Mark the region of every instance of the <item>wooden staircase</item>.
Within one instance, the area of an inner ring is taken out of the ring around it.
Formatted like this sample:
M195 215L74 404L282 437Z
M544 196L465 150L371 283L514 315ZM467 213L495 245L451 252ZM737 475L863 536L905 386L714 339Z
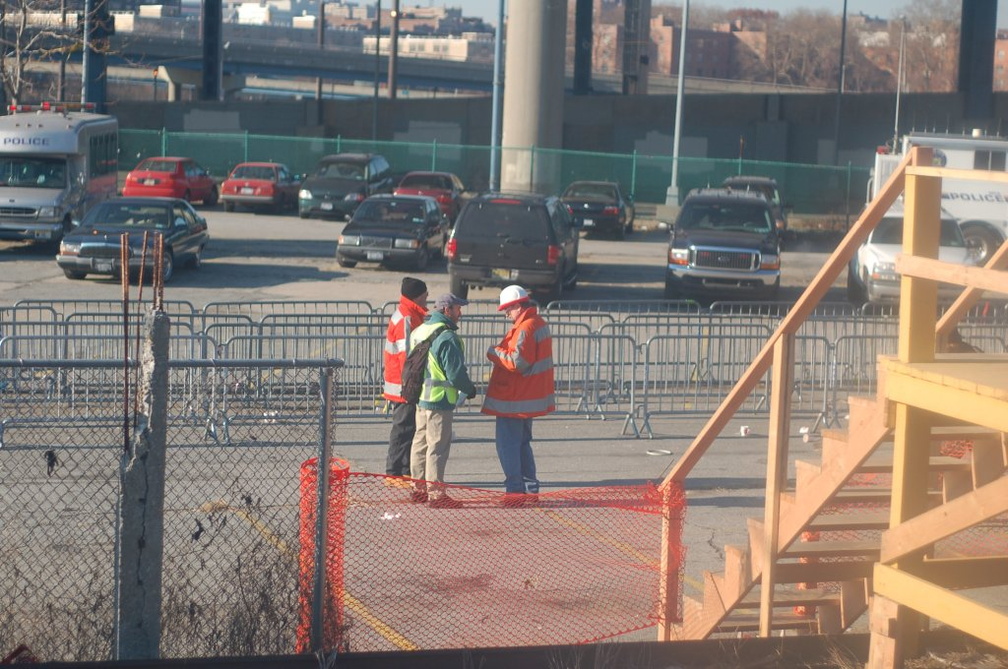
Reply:
M1008 182L1008 173L934 167L931 150L915 148L892 174L688 448L670 470L662 486L682 483L767 372L771 373L764 519L749 519L747 545L726 547L724 571L704 574L702 599L684 597L681 621L677 618L676 553L663 547L659 604L659 640L700 638L756 632L765 637L775 632L833 633L845 630L870 607L870 668L894 669L916 651L917 634L930 618L960 629L1008 650L1008 602L987 603L959 590L1008 586L1008 550L1004 545L1003 519L1008 515L1008 356L964 353L938 354L956 325L986 290L1008 296L1008 242L981 268L954 266L937 261L941 178ZM876 398L849 398L850 418L847 432L824 431L820 462L794 462L794 489L786 485L796 333L880 218L905 189L903 254L896 259L896 271L902 275L898 356L879 360L879 390ZM992 555L943 554L940 543L966 531L977 532ZM966 289L938 320L937 283L964 285ZM973 445L966 457L947 457L936 445L966 439ZM663 540L669 536L669 523L663 523Z
M850 427L849 431L823 431L821 463L795 460L795 489L779 493L780 516L774 579L772 630L811 633L838 633L844 631L867 610L873 564L879 559L881 532L889 527L889 501L892 493L886 479L883 485L868 485L858 477L889 479L892 472L892 432L884 399L850 397ZM764 572L765 527L762 519L748 518L748 546L726 545L724 571L703 573L703 599L684 597L684 623L676 627L675 638L693 639L758 631L761 578ZM934 454L928 462L933 484L929 494L933 506L973 489L973 483L995 469L991 457L956 458ZM996 432L974 428L934 427L931 451L937 453L940 442L968 438L991 448L976 448L973 453L993 453L1001 440Z

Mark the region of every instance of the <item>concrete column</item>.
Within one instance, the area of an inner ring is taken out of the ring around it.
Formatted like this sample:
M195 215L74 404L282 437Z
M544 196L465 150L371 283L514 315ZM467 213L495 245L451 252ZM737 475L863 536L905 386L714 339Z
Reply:
M567 0L509 0L503 106L501 173L501 190L508 191L556 192L560 187L559 157L554 154L544 153L538 149L556 149L562 147L563 133L564 68L566 36Z

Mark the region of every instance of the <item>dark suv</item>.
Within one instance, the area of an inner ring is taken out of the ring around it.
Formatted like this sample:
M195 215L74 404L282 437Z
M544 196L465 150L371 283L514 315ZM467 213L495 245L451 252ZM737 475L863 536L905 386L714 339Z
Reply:
M539 293L546 302L559 299L564 288L574 289L577 283L579 238L578 227L558 197L531 194L484 193L470 200L459 215L447 246L448 268L451 291L461 297L466 297L470 286L500 287L516 284Z
M359 204L372 194L391 193L395 185L388 161L378 154L343 153L323 157L316 166L314 171L305 179L298 194L298 208L301 219L313 216L345 218L351 216Z
M776 225L770 203L761 194L724 189L699 189L691 192L684 201L671 233L667 257L665 297L673 300L684 294L699 294L748 295L764 299L775 299L780 285L780 233Z

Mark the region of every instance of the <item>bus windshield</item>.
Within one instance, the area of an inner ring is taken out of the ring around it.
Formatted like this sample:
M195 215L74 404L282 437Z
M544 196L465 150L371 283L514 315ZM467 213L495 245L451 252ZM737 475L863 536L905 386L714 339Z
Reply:
M0 156L0 186L17 187L57 188L62 189L66 187L66 163L64 159L21 156Z

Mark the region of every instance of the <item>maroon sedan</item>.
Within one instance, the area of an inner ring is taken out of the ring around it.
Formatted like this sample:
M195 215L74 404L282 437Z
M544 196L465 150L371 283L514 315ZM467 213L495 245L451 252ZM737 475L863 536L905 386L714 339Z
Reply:
M462 197L466 189L458 176L449 172L423 171L414 171L406 174L394 190L393 195L418 195L431 197L435 199L444 214L445 214L453 224L463 204Z

